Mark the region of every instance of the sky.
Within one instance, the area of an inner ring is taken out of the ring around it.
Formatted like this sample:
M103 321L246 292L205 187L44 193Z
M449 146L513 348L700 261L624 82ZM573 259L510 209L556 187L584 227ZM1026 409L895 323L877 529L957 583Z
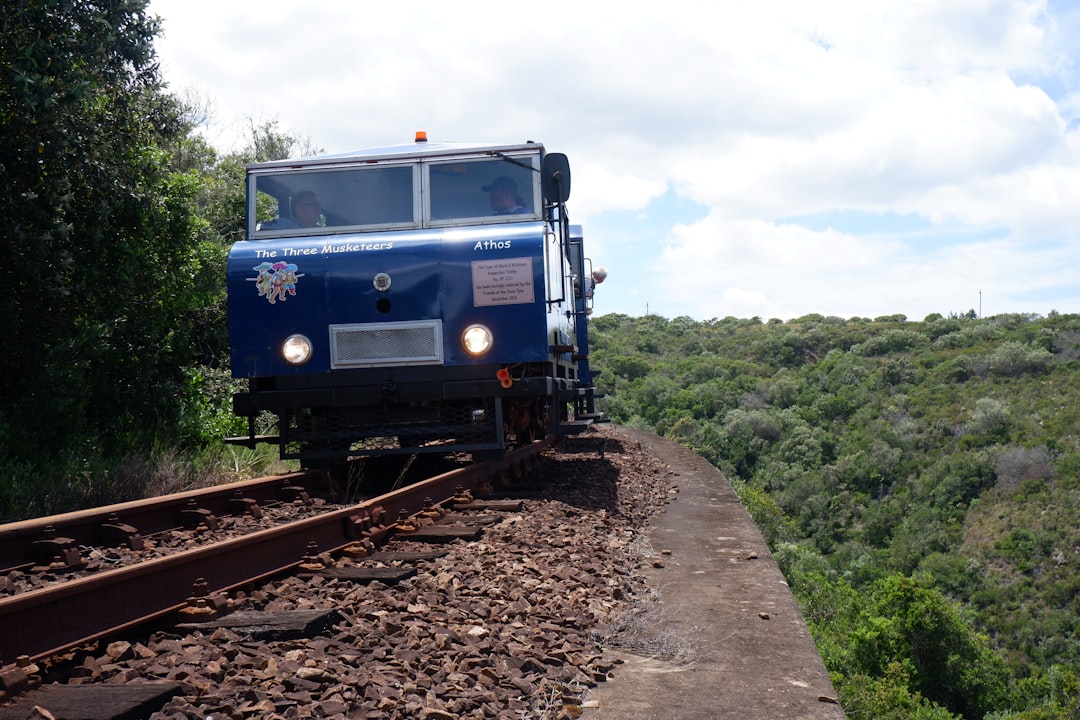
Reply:
M812 313L845 318L903 314L916 321L930 314L1080 313L1080 0L668 0L639 5L557 0L535 3L309 0L302 3L273 0L150 0L149 12L161 18L162 34L154 44L170 91L208 101L213 113L203 132L223 152L240 148L249 123L270 122L330 153L409 142L420 129L433 140L510 144L532 139L569 156L573 176L568 217L584 227L587 254L609 274L596 293L596 314L794 319Z

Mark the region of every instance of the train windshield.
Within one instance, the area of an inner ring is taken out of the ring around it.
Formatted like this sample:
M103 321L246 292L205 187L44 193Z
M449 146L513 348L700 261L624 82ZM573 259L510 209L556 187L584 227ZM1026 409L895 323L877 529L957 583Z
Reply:
M419 213L416 201L417 169L415 164L349 169L283 171L252 175L249 186L249 201L254 197L254 207L255 233L292 234L324 233L336 229L366 228L371 229L414 227L418 224Z
M539 175L539 155L533 154L516 157L415 160L355 167L274 168L253 172L249 177L248 216L251 220L250 237L263 237L375 231L464 224L481 224L536 220L542 215Z
M430 200L430 220L433 225L450 224L466 221L471 223L504 222L538 218L540 205L538 157L534 155L517 158L481 159L434 162L427 165L427 182Z

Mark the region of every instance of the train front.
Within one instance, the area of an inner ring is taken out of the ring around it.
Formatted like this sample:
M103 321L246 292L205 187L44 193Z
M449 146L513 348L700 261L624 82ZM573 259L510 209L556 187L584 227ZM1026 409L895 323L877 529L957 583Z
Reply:
M583 322L559 183L570 181L564 156L547 156L538 144L496 147L420 142L414 145L248 167L248 238L230 251L228 275L229 313L233 376L249 380L249 390L234 397L234 411L249 419L249 435L233 442L275 441L283 458L297 458L309 465L349 456L438 452L496 453L554 430L581 389L577 322ZM259 435L263 425L276 426L277 435Z

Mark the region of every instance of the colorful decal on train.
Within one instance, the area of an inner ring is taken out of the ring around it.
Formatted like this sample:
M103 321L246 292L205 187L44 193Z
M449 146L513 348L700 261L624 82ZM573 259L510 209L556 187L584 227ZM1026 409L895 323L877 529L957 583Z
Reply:
M254 278L248 278L256 283L258 295L267 299L270 304L275 304L279 299L284 302L289 295L295 296L297 280L305 275L297 272L298 268L297 264L280 262L264 262L252 268L259 274Z

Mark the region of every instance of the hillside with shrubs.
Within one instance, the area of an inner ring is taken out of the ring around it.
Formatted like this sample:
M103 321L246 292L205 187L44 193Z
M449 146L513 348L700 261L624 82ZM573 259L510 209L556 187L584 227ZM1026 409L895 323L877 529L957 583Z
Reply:
M932 315L917 323L900 316L847 319L810 315L791 321L725 318L699 322L686 318L603 316L593 319L593 360L606 414L616 422L647 429L691 447L724 471L763 531L794 592L836 684L849 718L1077 718L1080 707L1080 326L1080 315L1004 315L981 319L971 312L961 316Z

